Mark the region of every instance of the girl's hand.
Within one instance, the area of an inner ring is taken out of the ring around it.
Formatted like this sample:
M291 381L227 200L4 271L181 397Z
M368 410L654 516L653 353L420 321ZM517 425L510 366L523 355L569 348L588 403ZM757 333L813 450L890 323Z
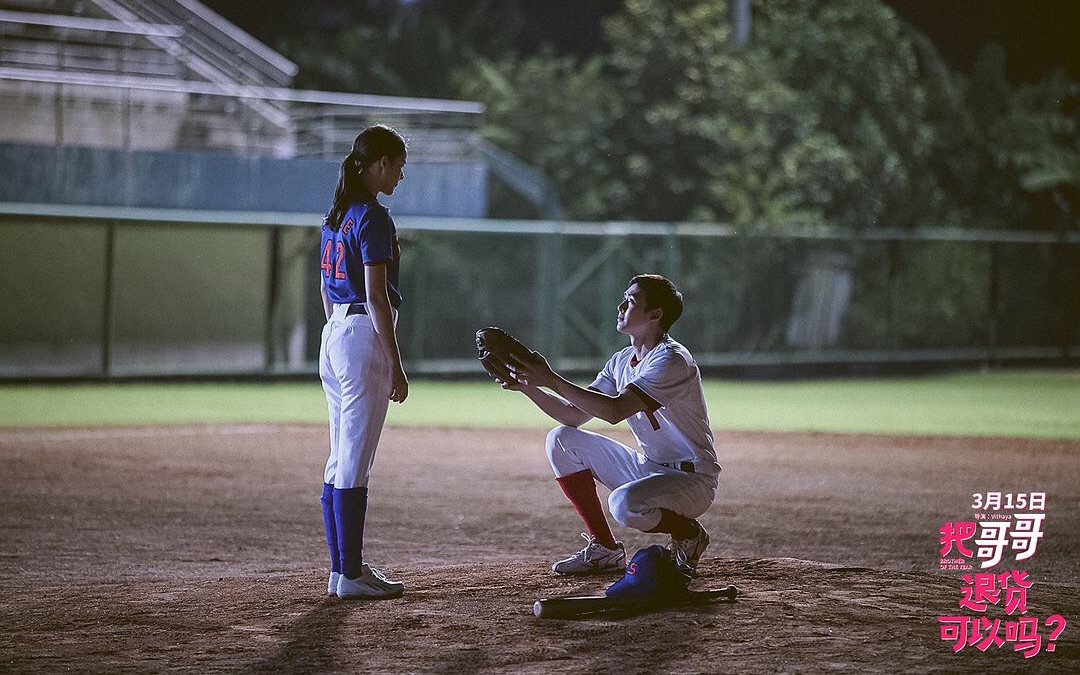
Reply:
M407 377L404 371L401 367L397 367L392 374L392 388L389 396L390 400L399 403L404 402L408 396L409 392L409 385Z

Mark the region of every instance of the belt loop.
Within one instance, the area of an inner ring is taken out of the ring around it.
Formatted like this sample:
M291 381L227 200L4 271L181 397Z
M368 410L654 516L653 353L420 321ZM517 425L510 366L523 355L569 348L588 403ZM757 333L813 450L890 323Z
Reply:
M657 462L662 466L668 467L688 473L695 473L695 467L692 460L682 460L684 461L669 462L671 463Z

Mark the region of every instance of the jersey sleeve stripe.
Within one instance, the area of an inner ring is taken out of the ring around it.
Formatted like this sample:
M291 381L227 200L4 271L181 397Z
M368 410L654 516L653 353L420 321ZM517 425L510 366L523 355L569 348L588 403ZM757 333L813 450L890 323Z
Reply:
M632 391L641 398L642 402L646 404L646 411L651 414L664 406L657 401L638 386L633 383L628 383L625 388Z

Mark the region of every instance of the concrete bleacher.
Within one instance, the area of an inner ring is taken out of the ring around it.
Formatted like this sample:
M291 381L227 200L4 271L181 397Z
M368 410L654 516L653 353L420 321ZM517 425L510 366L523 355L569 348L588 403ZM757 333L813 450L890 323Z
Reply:
M484 108L477 103L294 90L289 88L297 66L195 0L0 0L0 152L20 169L0 190L0 200L222 209L281 203L291 211L322 208L341 159L359 130L373 122L390 122L410 140L410 184L427 183L422 195L409 190L396 201L400 213L484 217L488 162L476 139ZM77 166L80 180L68 179Z

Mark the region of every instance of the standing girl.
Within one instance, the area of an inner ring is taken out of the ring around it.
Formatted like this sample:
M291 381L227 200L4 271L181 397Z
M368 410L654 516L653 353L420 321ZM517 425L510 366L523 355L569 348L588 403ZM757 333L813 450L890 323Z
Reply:
M401 595L404 584L390 580L363 561L363 543L369 476L390 401L403 402L408 394L408 381L402 365L396 334L397 309L403 300L399 288L400 251L395 226L387 209L375 199L380 192L390 196L404 177L406 142L390 127L375 125L356 136L352 151L343 161L330 210L324 218L320 247L321 293L327 322L321 334L320 375L329 407L330 452L325 468L321 501L331 561L328 593L339 597L390 598Z

